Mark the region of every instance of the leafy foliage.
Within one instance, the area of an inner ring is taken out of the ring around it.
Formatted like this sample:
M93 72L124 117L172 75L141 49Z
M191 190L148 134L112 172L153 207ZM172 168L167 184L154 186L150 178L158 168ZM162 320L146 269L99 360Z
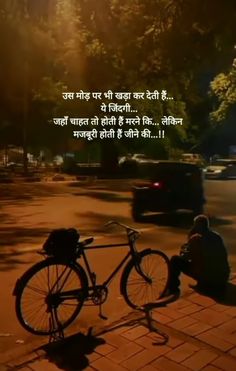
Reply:
M215 77L215 78L211 83L211 93L217 98L217 102L218 106L211 114L211 118L213 121L220 122L224 121L230 113L232 109L236 104L236 63L234 63L231 69L227 74L221 73Z
M196 144L210 125L208 118L211 102L208 93L210 81L217 75L210 87L220 105L211 117L218 121L225 118L229 109L235 104L235 72L234 68L228 73L218 73L227 69L233 58L234 37L236 30L236 15L235 0L168 0L69 0L21 0L2 0L0 6L0 47L3 51L0 66L5 75L0 77L1 118L0 123L1 136L5 141L14 143L23 142L22 127L27 135L27 144L35 147L46 146L54 150L70 148L70 135L66 130L56 130L49 123L53 115L75 114L92 115L97 114L97 106L92 103L76 102L64 102L61 96L62 90L75 91L82 89L90 91L104 91L110 89L117 91L127 91L166 90L175 100L166 102L139 102L137 108L139 112L159 119L162 115L171 115L184 118L184 125L170 128L166 140L155 142L144 141L115 143L125 151L124 147L168 154L174 148L187 148Z

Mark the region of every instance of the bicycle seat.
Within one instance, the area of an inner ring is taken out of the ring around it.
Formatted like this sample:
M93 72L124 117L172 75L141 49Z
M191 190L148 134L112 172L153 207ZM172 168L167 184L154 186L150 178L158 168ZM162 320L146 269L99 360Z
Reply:
M82 247L84 247L90 244L95 240L93 239L95 238L91 237L89 238L88 238L83 241L79 242L79 246Z
M37 250L36 253L40 255L46 256L47 255L45 251L46 250L41 249L39 250Z

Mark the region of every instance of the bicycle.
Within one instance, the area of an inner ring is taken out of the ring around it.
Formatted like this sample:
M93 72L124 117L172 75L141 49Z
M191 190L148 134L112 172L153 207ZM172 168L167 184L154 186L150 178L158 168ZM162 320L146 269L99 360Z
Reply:
M46 258L37 263L24 273L22 277L17 280L13 293L16 297L15 304L16 315L21 325L31 333L39 335L50 335L62 331L74 321L86 301L90 301L94 305L99 305L101 315L101 305L106 301L108 294L108 286L114 277L126 263L121 276L120 285L120 291L130 308L139 309L151 303L156 303L164 296L168 286L169 274L169 261L167 256L159 250L146 249L138 253L136 247L136 241L140 234L137 230L115 221L110 221L107 225L115 224L125 229L128 242L122 243L88 246L94 241L93 237L77 243L75 259L69 261L47 256L42 251L38 252ZM96 284L96 273L91 270L85 250L104 248L114 248L128 246L130 250L102 284ZM85 268L76 260L83 258Z

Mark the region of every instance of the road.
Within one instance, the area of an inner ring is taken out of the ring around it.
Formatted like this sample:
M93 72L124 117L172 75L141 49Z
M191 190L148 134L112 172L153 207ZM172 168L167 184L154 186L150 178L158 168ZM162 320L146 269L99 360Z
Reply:
M0 353L34 342L36 337L23 330L17 322L14 310L14 299L11 294L16 280L28 267L41 259L36 250L40 248L51 229L62 227L75 227L79 229L82 238L93 235L98 243L124 241L124 235L120 229L109 230L103 227L107 221L114 219L133 226L142 232L138 245L140 249L147 247L156 248L164 251L169 256L178 251L180 245L184 242L192 221L191 215L182 213L170 218L164 215L147 216L142 223L134 223L131 218L130 211L130 180L111 180L103 181L68 183L20 184L0 185L0 215L1 225L0 256L0 285L2 300L0 311ZM235 238L236 216L236 192L235 181L206 181L205 185L207 201L206 212L210 217L213 228L223 235L228 248L232 270L236 272L236 245ZM116 264L124 253L124 249L114 251L110 250L102 250L90 252L89 257L94 270L99 272L97 281L101 281ZM119 281L116 277L110 288L108 300L103 309L108 318L105 324L112 322L131 311L120 295L118 285ZM72 330L85 329L89 326L104 326L104 321L97 317L98 308L85 307ZM183 295L188 289L187 283L183 279Z

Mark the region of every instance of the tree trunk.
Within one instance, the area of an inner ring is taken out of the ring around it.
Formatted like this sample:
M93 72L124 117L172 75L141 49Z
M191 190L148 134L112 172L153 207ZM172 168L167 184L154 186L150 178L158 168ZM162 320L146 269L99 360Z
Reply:
M23 133L23 163L24 175L28 175L28 167L27 146L28 146L27 139L28 120L29 116L29 64L27 58L26 59L24 63L24 70L25 68L24 74L25 72L24 79L24 86L23 107L23 129L22 127Z
M117 174L118 168L118 153L117 149L116 144L113 140L106 139L101 141L101 160L102 172L107 175L111 175L113 176Z

